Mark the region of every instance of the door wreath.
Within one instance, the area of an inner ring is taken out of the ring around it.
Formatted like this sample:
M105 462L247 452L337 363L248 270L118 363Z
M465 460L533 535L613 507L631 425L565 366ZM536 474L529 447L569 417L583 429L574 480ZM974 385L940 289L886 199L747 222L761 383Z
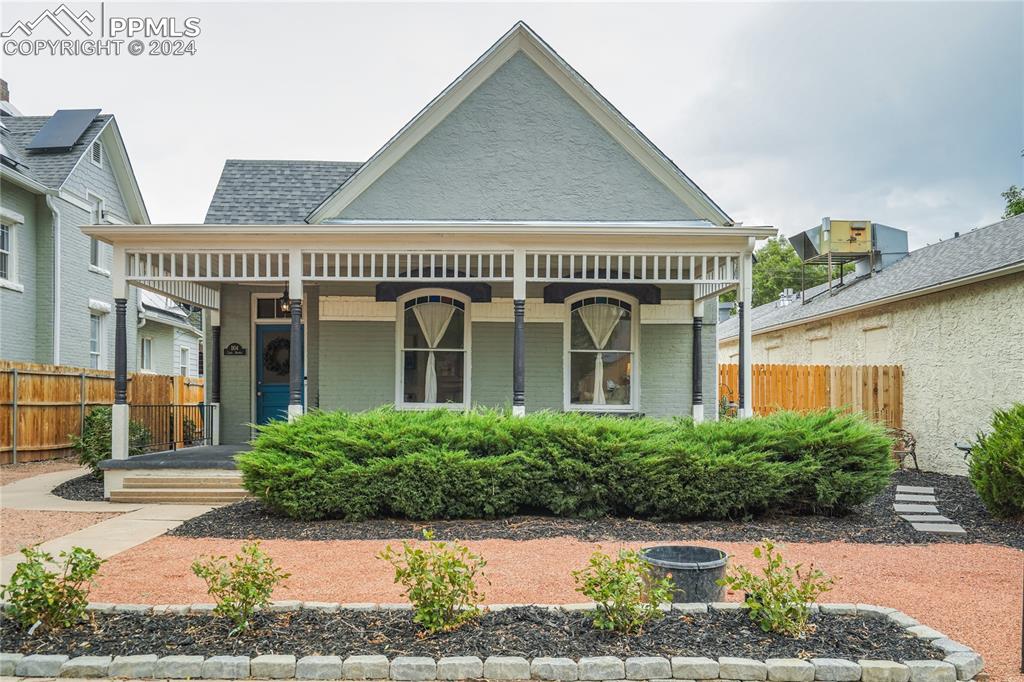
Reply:
M290 372L290 340L286 338L280 337L270 341L266 344L263 359L264 369L272 373L279 374L285 374Z

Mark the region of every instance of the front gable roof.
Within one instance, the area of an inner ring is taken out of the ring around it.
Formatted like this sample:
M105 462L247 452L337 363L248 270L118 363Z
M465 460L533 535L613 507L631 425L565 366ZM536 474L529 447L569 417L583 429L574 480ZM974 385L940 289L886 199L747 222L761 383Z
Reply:
M590 119L626 153L634 167L628 171L634 175L641 175L661 193L679 205L680 213L671 219L704 221L714 225L733 225L732 220L666 156L524 23L520 21L459 77L421 111L389 141L306 217L307 222L316 223L340 221L346 219L345 210L392 170L454 111L500 70L522 54L530 64L524 68L538 69L588 115ZM427 177L430 169L429 164L406 174L416 179ZM409 182L392 182L386 189L393 196L396 190L403 191ZM614 192L618 188L601 186L588 191ZM450 218L490 218L507 216L446 216ZM596 172L598 184L610 176ZM443 168L449 160L441 158L434 163ZM426 215L417 217L432 219L440 216ZM575 148L585 154L581 144ZM357 214L355 218L369 217Z

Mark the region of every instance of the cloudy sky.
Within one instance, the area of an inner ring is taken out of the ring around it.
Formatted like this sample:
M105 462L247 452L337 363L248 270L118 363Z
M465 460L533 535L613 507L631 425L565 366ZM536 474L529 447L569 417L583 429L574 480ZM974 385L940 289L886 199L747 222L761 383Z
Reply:
M787 235L817 224L822 216L870 219L910 230L913 248L998 219L1004 206L999 193L1011 184L1024 185L1024 2L582 4L105 3L106 16L200 17L196 56L2 57L2 75L10 84L13 102L24 114L48 114L58 108L99 107L117 117L154 222L201 222L225 158L366 159L518 19L525 20L738 221L774 225ZM0 8L3 28L50 5L4 2ZM75 10L98 8L98 3L68 3Z

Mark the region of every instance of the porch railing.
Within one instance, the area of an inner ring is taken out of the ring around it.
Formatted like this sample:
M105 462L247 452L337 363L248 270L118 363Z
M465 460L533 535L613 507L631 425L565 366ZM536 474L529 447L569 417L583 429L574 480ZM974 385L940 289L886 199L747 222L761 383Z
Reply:
M156 452L196 446L213 444L214 413L212 405L199 403L195 404L156 404L130 405L129 414L131 425L131 450L136 453L140 448L145 452Z

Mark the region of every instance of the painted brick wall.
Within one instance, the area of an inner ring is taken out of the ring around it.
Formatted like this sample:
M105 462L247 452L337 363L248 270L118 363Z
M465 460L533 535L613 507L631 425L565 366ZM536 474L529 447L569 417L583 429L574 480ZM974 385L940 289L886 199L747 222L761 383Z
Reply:
M14 250L11 257L13 268L13 282L22 286L24 290L20 292L0 286L0 359L33 362L36 358L37 297L38 289L36 285L36 261L38 218L36 195L10 183L4 181L0 186L0 205L24 216L24 224L11 227Z
M717 374L718 370L717 327L717 306L714 300L706 304L703 319L702 354L703 369L702 381L704 410L705 420L717 420L718 412L718 387Z
M526 55L518 54L505 63L378 180L341 213L344 218L587 220L685 220L695 218L694 212L655 178Z
M691 414L691 400L692 378L691 370L692 348L692 326L684 324L641 324L639 361L640 373L640 411L648 416L655 417L687 416Z
M240 443L250 440L250 430L247 425L251 420L251 355L254 351L251 345L250 310L250 288L228 285L221 289L221 348L214 351L220 353L221 375L221 438L224 443ZM237 343L247 350L247 356L223 356L223 348L232 343Z
M393 322L347 321L325 321L320 323L319 358L321 375L320 390L320 408L327 410L366 410L385 404L393 404L395 396L395 326Z
M510 407L512 402L512 346L513 324L500 322L476 322L472 329L472 404L498 408ZM562 323L526 323L526 407L528 412L562 409Z

